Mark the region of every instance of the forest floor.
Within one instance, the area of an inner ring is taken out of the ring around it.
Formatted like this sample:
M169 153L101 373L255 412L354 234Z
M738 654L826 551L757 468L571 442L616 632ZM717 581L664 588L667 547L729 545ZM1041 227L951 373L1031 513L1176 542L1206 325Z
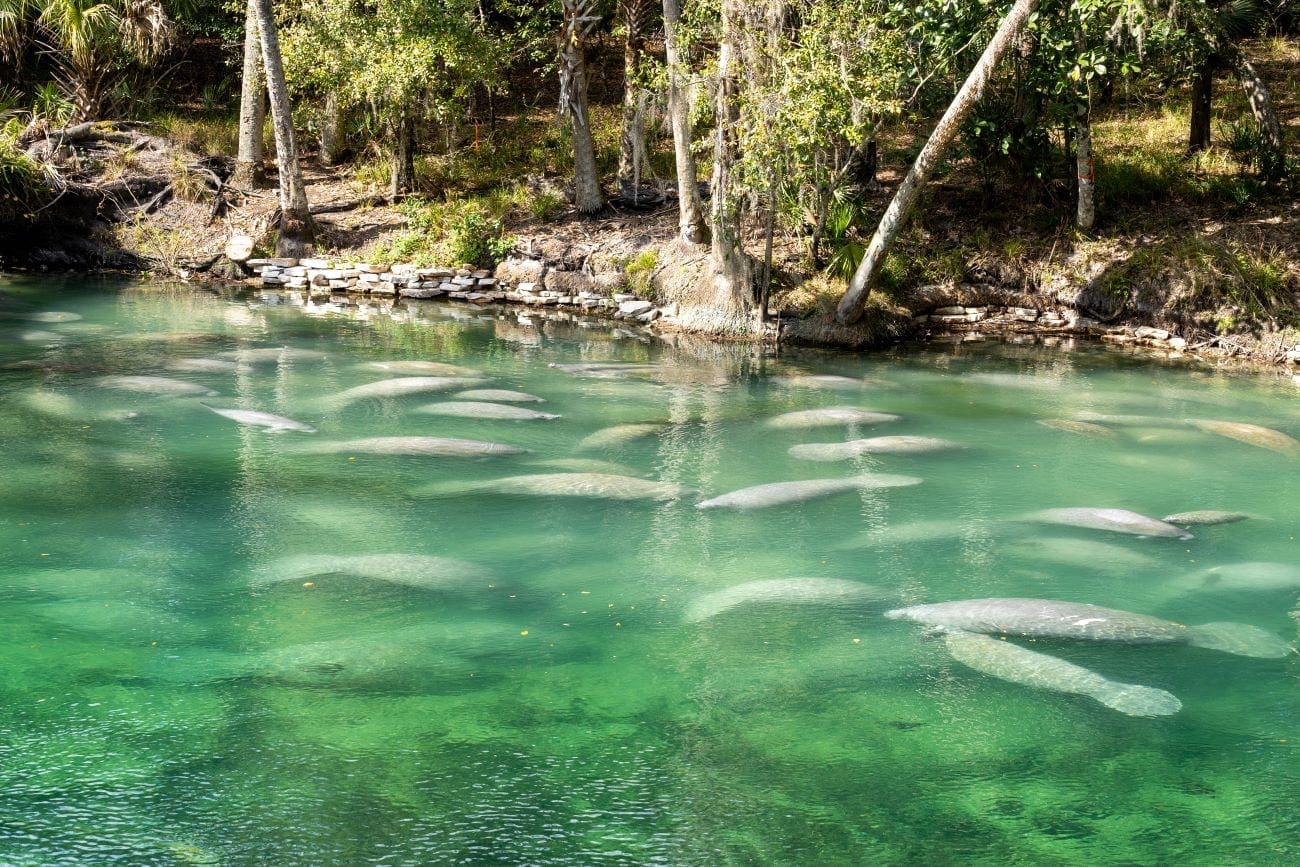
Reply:
M1025 182L1023 168L1002 159L954 161L930 188L883 268L867 330L847 333L833 325L830 314L845 284L812 268L804 239L779 232L774 253L772 308L793 340L860 345L915 335L914 315L952 304L1071 308L1098 322L1160 327L1238 355L1280 358L1300 337L1300 168L1289 189L1265 189L1253 178L1245 140L1250 118L1235 82L1225 74L1216 82L1215 147L1190 159L1186 154L1187 94L1173 90L1097 107L1093 124L1098 184L1098 225L1086 234L1075 229L1067 153L1057 133L1055 182ZM535 109L478 131L418 164L422 194L393 203L384 196L384 165L366 153L337 168L304 161L308 195L319 231L316 254L328 258L450 265L448 239L471 211L486 216L519 254L577 262L654 282L655 263L675 236L677 211L673 199L646 210L614 205L595 217L580 217L566 204L560 181L567 173L552 113ZM91 231L105 247L123 250L159 271L188 275L217 259L233 232L266 240L279 205L274 189L222 190L223 207L214 209L211 190L178 184L175 194L161 206ZM1300 45L1275 39L1252 47L1251 55L1272 90L1294 165L1300 166ZM879 184L846 236L859 245L869 237L928 126L923 122L881 141ZM180 115L167 118L156 131L192 158L219 160L230 151L229 124ZM607 156L617 151L617 105L595 106L598 149ZM671 176L671 156L662 142L651 160L663 179ZM762 250L762 226L747 226L747 249ZM122 173L131 167L115 164L102 171Z

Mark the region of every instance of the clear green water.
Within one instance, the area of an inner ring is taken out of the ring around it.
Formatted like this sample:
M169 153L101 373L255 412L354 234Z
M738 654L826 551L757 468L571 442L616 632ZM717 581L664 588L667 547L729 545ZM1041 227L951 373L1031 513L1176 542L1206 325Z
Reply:
M1105 439L1038 425L1083 411L1250 421L1300 436L1300 391L1287 378L1234 376L1140 362L1096 350L972 344L868 358L645 342L604 325L524 324L483 311L445 307L313 316L288 305L158 286L93 286L8 279L0 291L0 723L0 864L125 863L673 863L1294 863L1300 856L1300 661L1243 658L1185 646L1031 645L1119 680L1161 687L1183 700L1181 713L1157 719L1127 717L1088 699L1006 683L960 666L916 626L883 618L884 605L748 605L695 624L682 620L687 606L707 593L762 577L811 576L870 582L907 603L1010 594L1090 602L1191 622L1243 620L1294 641L1298 586L1216 588L1202 570L1250 561L1295 562L1300 459L1174 424L1119 428ZM750 484L878 470L922 476L924 484L751 512L696 511L696 498L660 503L476 495L431 499L411 495L423 485L546 471L536 461L576 457L606 460L714 495ZM559 422L502 422L413 415L432 395L329 407L330 394L385 377L362 364L401 358L450 362L482 370L490 385L540 394ZM285 556L424 553L477 563L489 577L434 591L343 575L259 585L253 576ZM1254 513L1254 521L1197 529L1194 541L1141 538L1013 521L1028 510L1107 505L1155 515L1209 507ZM458 436L526 446L533 454L488 460L298 453L306 442L390 435ZM318 434L268 433L219 418L190 398L153 397L97 387L95 378L113 374L167 375L219 391L211 403L274 412L316 425ZM841 440L845 435L938 435L968 446L959 452L809 464L785 454L793 443ZM898 413L903 421L862 430L771 431L762 421L783 412L837 404ZM204 373L171 373L172 361L278 345L319 350L327 357ZM667 422L660 436L577 453L578 439L614 423ZM623 378L576 378L548 362L655 361L655 373ZM792 387L778 379L806 372L867 378L859 391ZM75 322L39 321L48 310L80 314Z

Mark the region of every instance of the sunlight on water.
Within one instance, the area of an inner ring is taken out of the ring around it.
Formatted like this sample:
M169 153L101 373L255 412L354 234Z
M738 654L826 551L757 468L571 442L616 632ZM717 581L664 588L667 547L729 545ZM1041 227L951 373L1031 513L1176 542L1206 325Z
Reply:
M310 304L280 295L218 295L187 288L10 279L0 294L0 863L953 863L961 861L1283 863L1300 859L1300 661L1280 643L1296 641L1300 394L1289 379L1143 362L1099 350L975 343L857 356L654 340L616 327L449 306ZM1076 626L1088 634L1036 633L999 608L976 639L933 614L887 619L886 610L987 597L1027 597L1097 605L1163 620ZM1178 527L1133 517L1051 510L1120 509L1153 519L1197 510ZM1110 627L1129 629L1123 641L1091 640Z

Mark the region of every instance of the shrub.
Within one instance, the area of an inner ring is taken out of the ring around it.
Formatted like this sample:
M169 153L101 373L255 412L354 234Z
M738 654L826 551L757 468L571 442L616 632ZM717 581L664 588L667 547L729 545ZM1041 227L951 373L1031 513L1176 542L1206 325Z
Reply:
M624 270L630 292L642 298L651 297L653 289L653 277L658 265L658 251L654 249L646 249L626 263Z

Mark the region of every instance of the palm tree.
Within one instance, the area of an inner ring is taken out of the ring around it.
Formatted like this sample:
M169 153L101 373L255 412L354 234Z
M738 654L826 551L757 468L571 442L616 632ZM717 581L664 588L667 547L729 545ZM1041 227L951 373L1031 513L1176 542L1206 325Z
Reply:
M271 0L251 0L255 4L275 137L281 213L280 236L277 247L278 256L300 257L309 250L313 232L310 212L296 149L291 110Z
M689 115L689 105L682 85L683 71L678 43L681 6L679 0L663 0L663 8L668 76L668 108L673 133L676 171L679 197L679 237L684 242L693 245L710 244L710 233L698 186L697 168L692 148L692 133Z
M266 102L257 11L254 0L248 0L246 7L245 33L236 171L236 182L252 186L257 185L261 180L264 147L263 132L266 110Z
M559 50L560 102L561 113L569 120L575 167L575 205L580 213L589 214L599 211L606 205L596 163L587 102L587 78L583 45L600 21L596 0L561 0L563 22L557 40Z

